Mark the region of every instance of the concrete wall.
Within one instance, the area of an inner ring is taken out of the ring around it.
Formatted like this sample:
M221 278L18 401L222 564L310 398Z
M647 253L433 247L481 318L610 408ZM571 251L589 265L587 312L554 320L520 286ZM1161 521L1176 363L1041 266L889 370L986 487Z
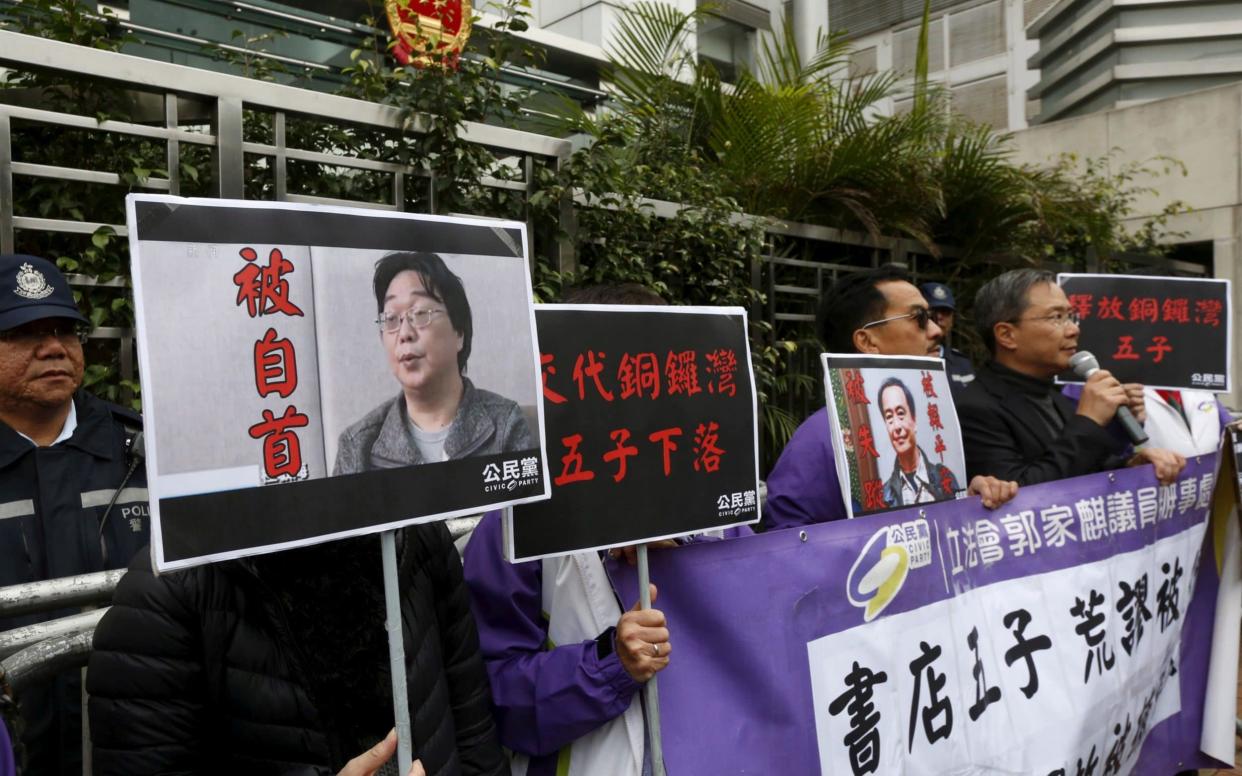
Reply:
M1064 153L1074 153L1081 159L1113 154L1109 163L1114 170L1129 162L1145 162L1159 156L1169 156L1185 164L1186 175L1177 170L1159 178L1141 182L1157 190L1155 194L1142 196L1136 204L1136 223L1160 211L1168 202L1179 200L1192 210L1170 219L1169 229L1188 232L1180 241L1213 243L1213 270L1216 277L1232 279L1234 342L1233 394L1221 397L1231 408L1242 409L1242 352L1238 340L1242 333L1242 84L1233 84L1176 97L1036 126L1014 134L1017 161L1047 165Z

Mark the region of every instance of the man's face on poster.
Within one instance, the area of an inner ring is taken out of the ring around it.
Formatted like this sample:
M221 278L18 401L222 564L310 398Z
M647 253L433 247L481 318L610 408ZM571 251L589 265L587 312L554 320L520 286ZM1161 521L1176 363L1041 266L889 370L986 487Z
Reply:
M380 333L388 358L390 369L405 391L414 393L434 388L458 372L458 353L463 346L463 336L454 330L446 306L427 291L419 274L411 269L397 274L390 283L384 299L384 312L399 318L399 327L394 331Z
M890 385L881 392L880 400L882 414L892 447L899 457L910 452L917 445L915 420L906 398L905 392L900 386Z

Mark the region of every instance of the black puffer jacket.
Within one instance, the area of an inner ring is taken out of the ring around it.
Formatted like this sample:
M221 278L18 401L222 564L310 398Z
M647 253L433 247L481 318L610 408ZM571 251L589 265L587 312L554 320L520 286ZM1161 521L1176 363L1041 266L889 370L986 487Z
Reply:
M154 577L147 553L140 554L119 586L112 607L97 629L87 679L95 774L134 776L149 774L335 774L344 763L383 736L392 725L378 537L369 536L252 559L220 563ZM398 542L402 616L414 752L430 776L509 773L490 714L489 693L458 555L444 526L438 523L403 530Z

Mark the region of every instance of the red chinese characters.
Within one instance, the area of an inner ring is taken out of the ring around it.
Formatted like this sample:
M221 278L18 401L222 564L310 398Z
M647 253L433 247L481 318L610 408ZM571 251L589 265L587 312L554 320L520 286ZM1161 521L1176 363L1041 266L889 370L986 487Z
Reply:
M691 350L677 352L669 351L665 363L665 377L668 396L683 394L689 397L702 392L698 380L697 358L695 351Z
M927 409L928 417L928 421L931 429L936 430L943 430L944 428L940 415L938 404L933 402L928 404Z
M1121 298L1117 297L1101 296L1098 302L1097 315L1098 319L1104 319L1127 320L1121 311L1122 303Z
M1157 299L1148 297L1137 297L1130 300L1129 311L1129 319L1133 322L1148 322L1155 323L1159 322L1160 314L1160 306Z
M269 478L274 480L280 477L298 478L302 468L299 439L290 429L307 426L309 421L307 416L298 412L294 405L290 405L279 419L271 410L265 409L261 412L263 420L247 429L252 438L263 440L263 451L264 471Z
M291 342L286 339L278 339L275 329L269 328L262 339L254 344L254 370L256 390L262 398L274 393L287 399L296 390L298 381L295 352Z
M561 459L563 467L561 474L554 478L554 484L559 487L574 482L589 481L595 478L594 472L583 468L583 458L579 450L583 437L580 433L561 438L561 442L569 450Z
M879 458L879 454L875 447L873 435L870 426L866 425L861 425L857 431L857 440L860 453L865 453L874 458Z
M244 247L238 253L247 263L231 278L238 289L235 306L245 305L246 313L252 318L274 314L289 316L302 316L304 312L291 300L289 281L282 277L295 271L294 263L284 257L279 247L271 249L266 267L259 265L257 252L252 247ZM262 440L263 472L268 482L280 482L306 478L296 429L309 425L309 418L291 403L280 416L270 409L262 409L262 420L248 427L249 437ZM275 327L269 327L253 347L253 372L255 389L260 399L274 395L284 399L292 398L298 387L297 359L293 343L288 339L280 337Z
M933 376L930 372L924 371L921 374L921 385L925 397L930 398L938 398L934 385Z
M303 312L289 300L289 282L282 277L294 271L294 263L284 258L279 248L270 250L267 267L257 264L257 253L253 248L245 247L238 253L248 263L232 277L238 289L236 305L246 304L247 313L252 318L273 313L302 317Z
M620 387L621 400L635 396L656 399L660 394L660 365L654 353L631 354L627 353L622 356L618 370L617 377Z
M1073 312L1077 314L1081 320L1086 320L1091 316L1093 299L1093 294L1070 294L1068 297L1069 304Z
M1216 299L1195 300L1194 322L1199 324L1209 326L1216 328L1221 325L1221 314L1223 310L1223 305L1221 301Z
M863 511L870 511L885 509L887 505L884 498L882 481L878 479L872 479L863 482Z
M609 402L614 401L614 394L603 386L600 377L604 367L604 353L598 353L592 350L578 356L573 371L573 378L578 387L579 400L585 400L586 392L586 381L588 377L593 383L597 394Z
M550 402L556 404L562 404L568 401L565 396L551 389L548 384L550 376L555 376L556 372L556 367L552 365L554 358L554 354L544 353L540 356L542 383L542 392L545 399Z
M639 454L636 446L626 444L631 435L628 429L619 429L611 432L610 437L617 446L612 450L607 452L602 456L605 462L617 461L618 470L613 476L614 482L620 482L625 479L627 471L626 461L631 456Z
M695 432L693 449L696 456L693 465L696 471L702 470L713 473L719 469L720 459L725 451L717 446L718 442L718 424L714 422L706 424L699 424Z
M1165 322L1171 322L1185 324L1189 322L1189 303L1187 298L1170 298L1163 301L1162 309L1162 320Z
M1151 345L1143 349L1151 355L1151 363L1160 363L1166 354L1172 352L1174 348L1169 342L1168 336L1156 335L1150 338ZM1141 354L1134 349L1134 336L1122 335L1119 339L1117 350L1111 355L1114 360L1130 360L1137 361L1142 359Z
M865 405L870 403L865 392L865 384L861 371L857 370L844 370L844 389L847 400L854 404Z
M735 352L731 349L719 349L706 354L706 358L709 363L707 371L715 376L716 380L708 385L708 392L732 396L736 396L736 386L734 382L734 377L738 366Z
M720 446L719 425L716 421L705 421L694 426L692 460L676 455L683 447L677 441L686 434L682 427L674 426L656 430L647 435L647 449L632 443L633 433L627 428L615 429L608 434L611 444L598 458L604 463L612 465L616 470L610 476L618 484L626 479L631 469L630 459L643 460L659 451L661 471L665 477L671 476L675 462L679 459L695 471L707 474L719 471L722 459L728 452ZM583 434L574 434L560 438L565 452L561 457L562 471L553 481L557 487L594 480L595 472L588 467Z

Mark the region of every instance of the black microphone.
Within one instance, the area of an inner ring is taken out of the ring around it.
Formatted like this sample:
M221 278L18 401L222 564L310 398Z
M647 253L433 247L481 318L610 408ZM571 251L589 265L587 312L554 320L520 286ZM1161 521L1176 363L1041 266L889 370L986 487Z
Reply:
M1126 405L1120 405L1116 411L1116 418L1119 422L1136 449L1140 448L1149 441L1149 437ZM1078 351L1071 357L1069 365L1075 375L1085 380L1100 369L1098 361L1090 351Z

